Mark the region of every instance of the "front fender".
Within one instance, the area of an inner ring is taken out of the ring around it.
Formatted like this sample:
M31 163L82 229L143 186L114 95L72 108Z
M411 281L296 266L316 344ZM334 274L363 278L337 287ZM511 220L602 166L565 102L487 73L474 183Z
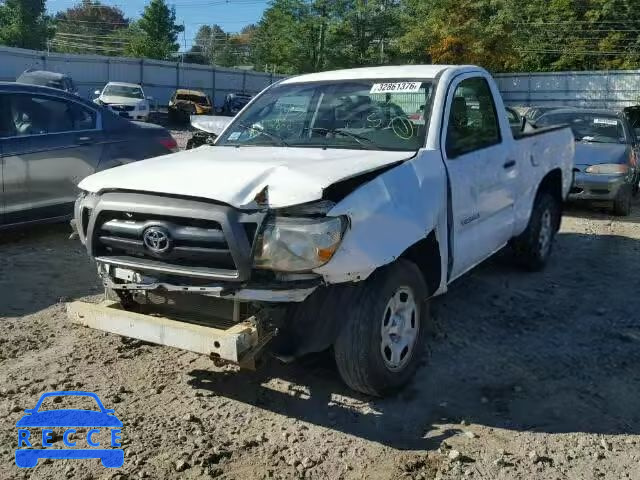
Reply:
M329 212L329 216L347 215L350 220L350 226L339 249L328 264L313 271L324 276L325 281L330 284L364 280L375 270L397 259L410 247L435 230L441 250L442 267L441 271L446 273L446 250L447 246L446 227L447 176L439 151L421 150L415 157L380 175L357 189L342 200Z

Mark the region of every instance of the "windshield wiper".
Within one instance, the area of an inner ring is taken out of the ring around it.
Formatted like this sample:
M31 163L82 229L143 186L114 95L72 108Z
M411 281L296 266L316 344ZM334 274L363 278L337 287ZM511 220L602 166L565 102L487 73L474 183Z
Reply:
M321 127L314 127L309 130L316 131L322 131L327 133L336 134L342 135L354 139L358 143L366 147L367 146L363 141L367 141L372 146L379 149L382 149L382 147L374 141L362 135L356 134L352 132L343 129L333 128L333 129Z
M248 125L239 122L238 126L242 128L247 129L258 132L278 142L283 146L289 147L290 145L281 137L274 133L267 131L263 129Z

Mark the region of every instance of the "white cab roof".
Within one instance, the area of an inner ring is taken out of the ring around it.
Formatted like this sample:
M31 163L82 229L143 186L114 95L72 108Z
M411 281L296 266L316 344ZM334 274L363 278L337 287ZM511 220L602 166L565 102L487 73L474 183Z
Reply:
M477 67L469 66L435 65L404 65L400 66L392 66L370 67L330 71L307 74L288 78L281 82L282 84L308 82L346 80L369 79L397 79L401 80L418 79L432 79L446 70L450 69L463 70L477 70Z

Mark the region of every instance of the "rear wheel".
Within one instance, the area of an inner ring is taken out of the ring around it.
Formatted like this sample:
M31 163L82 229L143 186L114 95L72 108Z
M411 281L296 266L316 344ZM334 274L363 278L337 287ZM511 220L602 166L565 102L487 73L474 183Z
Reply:
M547 192L542 192L537 195L527 229L520 235L511 241L517 262L529 271L537 271L543 269L552 251L553 244L560 222L560 206L555 198Z
M614 201L613 208L613 213L618 216L626 216L630 215L632 207L632 192L630 188L625 187L620 190L617 197Z
M424 346L429 316L427 298L428 292L421 273L415 264L402 259L373 274L352 296L346 309L347 320L334 345L334 355L341 376L347 385L356 391L377 396L382 396L398 390L410 380L418 367Z

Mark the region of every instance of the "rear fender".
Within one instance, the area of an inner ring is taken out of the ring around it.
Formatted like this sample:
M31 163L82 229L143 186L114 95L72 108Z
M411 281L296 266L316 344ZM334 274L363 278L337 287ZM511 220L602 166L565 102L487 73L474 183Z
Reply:
M330 284L365 280L375 270L394 261L413 245L427 237L431 232L435 232L440 250L441 261L445 264L447 256L446 173L439 151L421 149L415 157L383 173L358 188L343 199L329 212L329 216L346 215L351 222L339 249L328 264L313 271L324 276L325 281ZM447 273L446 264L441 266L442 277ZM439 291L443 288L444 278L441 278Z

